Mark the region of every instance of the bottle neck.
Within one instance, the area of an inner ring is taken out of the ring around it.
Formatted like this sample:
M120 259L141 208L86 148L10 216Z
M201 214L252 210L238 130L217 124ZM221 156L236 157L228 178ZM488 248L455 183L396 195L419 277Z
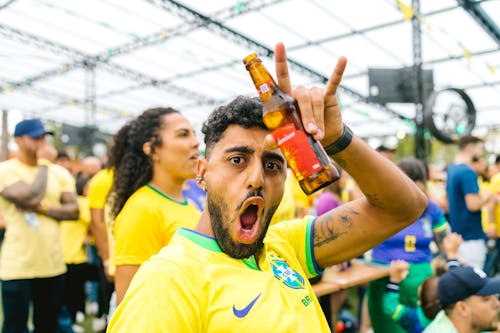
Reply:
M256 61L246 67L250 73L251 77L263 103L267 102L271 98L273 94L280 91L278 86L272 77L262 64L262 63Z

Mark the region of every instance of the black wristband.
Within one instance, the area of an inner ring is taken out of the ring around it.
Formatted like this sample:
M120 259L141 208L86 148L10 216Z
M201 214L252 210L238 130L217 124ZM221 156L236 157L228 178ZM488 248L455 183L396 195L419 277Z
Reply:
M353 136L353 134L350 128L345 124L343 124L343 132L341 136L334 142L325 148L326 153L330 156L338 153L342 151L351 143Z

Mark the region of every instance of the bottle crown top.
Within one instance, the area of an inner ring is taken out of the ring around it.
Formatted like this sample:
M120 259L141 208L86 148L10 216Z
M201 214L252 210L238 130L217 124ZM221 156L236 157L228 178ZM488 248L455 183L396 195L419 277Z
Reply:
M243 63L247 66L252 62L255 60L256 61L261 61L260 59L256 53L253 53L247 56L243 59Z

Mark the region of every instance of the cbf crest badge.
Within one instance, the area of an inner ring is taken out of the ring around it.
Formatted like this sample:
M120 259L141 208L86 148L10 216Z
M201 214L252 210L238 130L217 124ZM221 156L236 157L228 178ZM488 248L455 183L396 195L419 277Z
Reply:
M286 261L279 259L273 259L270 264L275 277L276 278L281 281L287 286L294 289L304 289L304 278L298 273L290 267Z

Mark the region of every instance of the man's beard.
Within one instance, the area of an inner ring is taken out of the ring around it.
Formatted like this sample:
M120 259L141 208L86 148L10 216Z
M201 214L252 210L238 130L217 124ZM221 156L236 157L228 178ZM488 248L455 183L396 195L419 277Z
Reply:
M278 204L272 207L267 214L264 210L264 223L262 231L257 240L251 244L244 244L236 242L230 237L229 228L229 218L227 217L228 207L220 195L211 193L211 195L207 195L207 206L211 221L212 228L216 239L223 252L232 257L238 259L248 258L253 255L263 246L263 242L272 217L278 206ZM248 197L255 195L253 194L249 194ZM239 223L237 220L233 223Z

